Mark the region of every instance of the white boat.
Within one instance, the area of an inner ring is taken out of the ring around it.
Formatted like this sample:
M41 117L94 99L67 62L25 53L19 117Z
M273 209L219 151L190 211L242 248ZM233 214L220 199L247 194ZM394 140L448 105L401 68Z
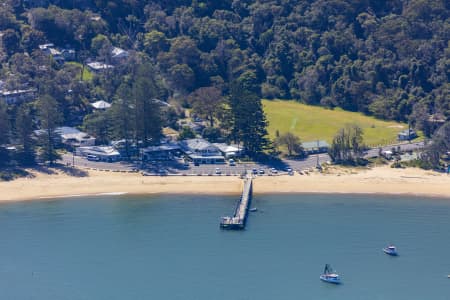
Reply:
M341 283L339 275L334 271L333 270L329 264L326 264L324 269L324 273L320 275L320 279L323 281L328 283L339 284Z
M392 245L390 245L382 249L384 253L385 253L392 256L397 256L398 254L396 247Z
M255 207L251 208L250 207L250 212L257 212L258 209Z

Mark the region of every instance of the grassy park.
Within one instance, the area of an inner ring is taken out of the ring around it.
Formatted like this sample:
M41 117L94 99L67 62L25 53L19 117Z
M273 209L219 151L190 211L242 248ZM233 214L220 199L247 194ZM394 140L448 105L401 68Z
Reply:
M338 130L347 124L352 123L358 124L364 131L364 140L367 145L374 146L391 144L396 142L397 133L402 130L407 129L407 124L397 122L381 120L355 112L350 112L337 108L332 110L321 107L307 105L292 101L281 101L263 100L263 106L269 122L269 134L271 138L274 138L277 129L282 134L287 132L291 132L299 137L303 142L319 140L326 140L329 144Z

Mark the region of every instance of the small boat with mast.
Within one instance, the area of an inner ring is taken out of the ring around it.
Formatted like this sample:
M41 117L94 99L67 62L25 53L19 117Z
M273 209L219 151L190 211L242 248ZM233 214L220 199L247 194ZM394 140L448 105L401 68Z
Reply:
M328 283L339 284L341 283L339 275L333 270L329 264L326 264L324 270L323 274L320 275L320 279L323 281Z
M384 253L386 253L388 255L393 256L397 256L398 254L396 247L393 245L388 245L388 246L382 249Z

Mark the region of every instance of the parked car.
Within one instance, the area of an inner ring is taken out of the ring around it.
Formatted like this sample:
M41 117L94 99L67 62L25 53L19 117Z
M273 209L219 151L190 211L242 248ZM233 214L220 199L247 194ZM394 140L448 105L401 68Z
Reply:
M265 173L264 169L259 169L258 173L261 175L265 174Z
M229 165L231 166L235 166L236 164L234 160L235 159L229 159Z
M87 160L92 161L100 161L100 158L94 155L90 155L90 154L86 156Z
M271 173L276 174L279 172L274 168L271 168Z
M219 175L220 173L221 175L221 171L220 168L215 168L215 174Z
M253 167L252 172L254 175L258 174L258 171L255 167L254 169Z

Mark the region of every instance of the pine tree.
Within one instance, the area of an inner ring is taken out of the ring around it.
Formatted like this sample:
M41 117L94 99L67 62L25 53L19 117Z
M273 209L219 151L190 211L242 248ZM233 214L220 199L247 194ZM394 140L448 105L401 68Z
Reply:
M131 100L131 88L128 83L122 83L118 90L115 101L113 103L110 111L111 115L112 122L111 134L112 138L125 140L124 150L124 154L128 159L131 155L131 142L134 136L134 107Z
M15 129L16 136L21 146L19 153L19 162L24 165L30 165L34 164L35 160L35 145L34 141L32 137L33 129L33 117L31 112L31 108L26 104L24 104L19 107L16 118L15 125Z
M48 95L44 95L39 99L37 107L38 109L38 118L40 122L40 126L44 133L40 137L41 145L42 147L41 158L43 161L47 161L52 165L58 157L58 155L55 149L57 137L56 138L55 130L62 121L62 115L58 107L57 101L52 97Z
M162 133L162 126L161 113L159 104L154 101L155 96L156 86L153 80L146 76L138 76L133 84L132 93L135 106L135 118L136 140L141 141L145 147L149 144L158 144Z
M236 143L242 142L244 147L248 153L252 155L257 154L268 148L270 143L267 137L267 129L268 123L265 116L260 99L257 94L251 91L244 89L242 85L238 83L234 83L230 89L229 104L231 110L232 122L232 136Z
M9 128L10 130L7 111L6 106L0 99L0 166L2 165L6 165L9 160L8 153L7 153L5 145L9 142Z

